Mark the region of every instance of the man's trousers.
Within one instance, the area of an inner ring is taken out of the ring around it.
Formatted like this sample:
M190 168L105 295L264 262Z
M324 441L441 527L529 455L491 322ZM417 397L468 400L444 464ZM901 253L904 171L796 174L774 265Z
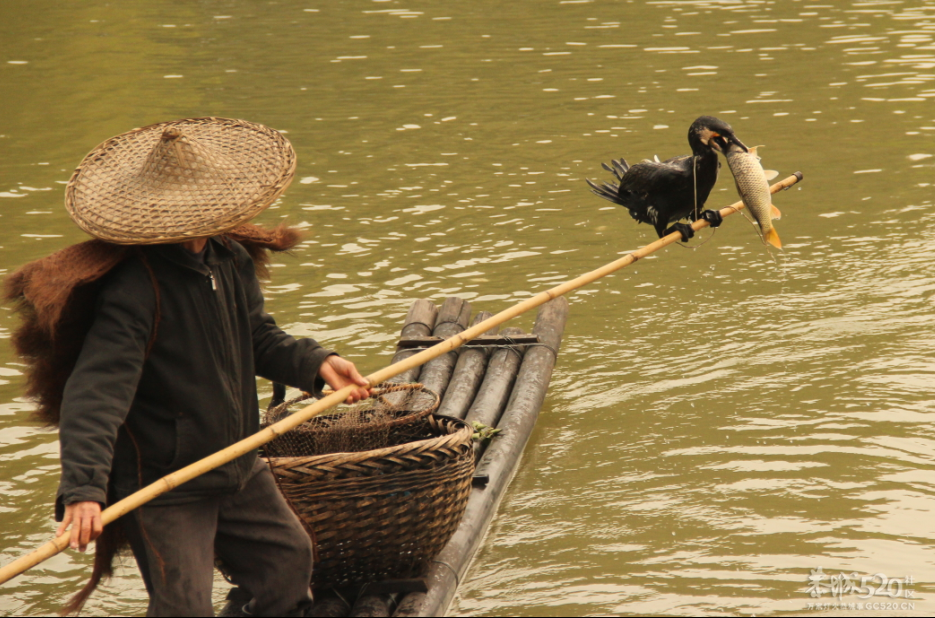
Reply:
M250 612L259 616L302 616L312 606L309 590L313 561L313 552L310 540L298 519L285 502L266 463L259 459L243 488L236 493L179 505L155 506L145 505L124 518L123 524L150 597L147 616L213 616L212 591L216 556L223 564L225 573L251 597Z

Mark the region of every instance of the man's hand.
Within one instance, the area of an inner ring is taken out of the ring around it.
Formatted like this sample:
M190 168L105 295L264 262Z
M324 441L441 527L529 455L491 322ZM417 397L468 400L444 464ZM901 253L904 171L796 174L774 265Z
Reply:
M55 535L60 536L65 533L69 525L73 523L72 534L70 540L70 547L85 552L88 544L99 537L103 529L100 504L92 501L85 501L66 505L64 517Z
M326 358L319 371L319 376L336 391L349 385L355 384L361 387L351 392L345 403L351 404L366 398L370 396L369 382L360 375L353 363L338 356L333 355Z

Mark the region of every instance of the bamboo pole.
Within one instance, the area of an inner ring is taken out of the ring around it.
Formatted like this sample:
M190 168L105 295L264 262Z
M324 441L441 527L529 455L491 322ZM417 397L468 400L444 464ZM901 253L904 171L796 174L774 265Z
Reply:
M333 393L253 435L201 460L168 475L105 509L102 513L102 521L105 526L142 505L186 482L256 449L319 414L343 402L357 386L347 386ZM674 232L604 266L536 295L493 316L444 341L366 377L372 387L455 349L495 327L523 313L617 271L663 248L681 240L681 233ZM78 532L73 529L48 542L33 552L14 561L0 569L0 585L62 551L68 546L71 534ZM799 171L770 187L771 194L790 188L804 178ZM738 202L721 210L720 214L725 217L743 209L743 202ZM706 221L699 219L691 227L696 231L709 226Z

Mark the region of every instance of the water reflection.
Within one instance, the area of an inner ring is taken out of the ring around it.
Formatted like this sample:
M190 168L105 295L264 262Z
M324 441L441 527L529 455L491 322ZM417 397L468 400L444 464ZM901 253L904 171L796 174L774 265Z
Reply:
M452 611L502 615L803 611L809 569L914 577L917 610L931 610L933 477L931 301L935 114L932 110L935 24L932 2L607 2L495 3L485 0L457 5L402 1L267 5L231 1L222 7L134 2L64 8L43 2L6 10L0 24L0 72L7 86L0 110L0 274L82 238L61 209L63 186L81 156L109 135L168 118L211 114L250 118L285 131L300 155L296 182L262 222L300 224L309 234L293 255L279 259L267 294L272 312L292 332L329 342L369 373L388 361L399 323L413 299L459 295L492 312L653 239L653 231L587 193L583 178L601 176L600 160L685 154L687 125L702 112L723 117L750 145L763 142L766 167L807 175L802 187L777 197L786 252L771 259L746 222L733 218L698 249L673 248L574 295L571 321L550 398L517 479ZM27 423L20 364L5 345L0 350L0 523L4 530L3 562L45 541L53 529L48 509L58 476L55 436ZM86 577L88 558L68 554L3 587L0 613L42 615L55 611ZM146 597L131 567L88 605L93 614L142 614ZM730 178L721 178L710 204L734 202ZM3 338L15 325L7 312L0 322Z

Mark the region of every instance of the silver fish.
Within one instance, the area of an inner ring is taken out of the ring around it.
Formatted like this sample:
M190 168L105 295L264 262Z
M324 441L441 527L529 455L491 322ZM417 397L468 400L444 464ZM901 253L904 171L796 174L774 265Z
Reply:
M742 147L732 143L725 154L739 194L745 206L755 218L758 224L764 240L774 247L781 249L782 245L778 234L772 224L772 220L781 218L781 214L777 208L772 205L767 174L764 170L756 153L757 147L751 147L747 153Z

